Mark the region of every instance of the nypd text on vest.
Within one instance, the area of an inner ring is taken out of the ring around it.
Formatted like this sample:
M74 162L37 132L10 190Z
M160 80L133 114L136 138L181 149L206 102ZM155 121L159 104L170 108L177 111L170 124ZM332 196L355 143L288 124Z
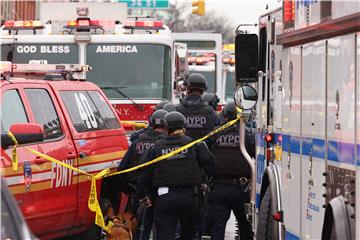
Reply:
M239 145L239 141L240 137L236 135L221 135L217 140L218 146L221 147L238 147Z
M153 146L156 144L154 143L144 143L140 142L136 144L136 153L139 154L143 154Z
M176 159L185 158L185 155L188 151L188 149L186 149L177 154L173 156L167 158L170 159ZM161 151L162 155L165 155L170 153L180 148L178 147L174 147L172 148L162 149Z
M187 127L192 128L202 128L205 123L206 125L207 120L206 117L202 116L188 116L186 117Z

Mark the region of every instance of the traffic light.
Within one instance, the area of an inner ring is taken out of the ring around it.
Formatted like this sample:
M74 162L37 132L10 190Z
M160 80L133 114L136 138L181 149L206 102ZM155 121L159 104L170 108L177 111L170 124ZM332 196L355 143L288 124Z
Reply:
M205 14L205 0L193 0L192 5L194 7L196 7L192 9L192 14L197 14L201 16L204 16Z

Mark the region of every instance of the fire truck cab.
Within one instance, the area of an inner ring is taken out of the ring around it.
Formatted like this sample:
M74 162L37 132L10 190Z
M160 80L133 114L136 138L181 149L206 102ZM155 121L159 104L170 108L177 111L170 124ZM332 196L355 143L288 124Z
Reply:
M172 100L172 92L174 80L174 72L173 49L171 37L162 22L150 20L132 20L122 24L115 21L96 21L88 18L84 19L80 17L76 20L49 22L43 25L37 21L21 22L6 22L3 28L1 46L1 60L9 60L18 63L28 63L32 60L43 60L50 64L65 63L71 63L88 64L93 66L93 71L87 74L87 80L96 83L104 92L110 100L122 120L143 122L147 122L147 117L153 110L153 106L163 99ZM22 29L31 29L36 34L26 34ZM15 36L14 31L20 31ZM27 23L31 26L25 27ZM143 29L150 32L146 33Z
M85 238L97 238L99 232L94 225L95 214L88 209L88 200L91 182L88 176L82 175L70 169L30 153L25 147L31 148L35 150L88 173L95 174L106 168L116 168L127 150L128 145L124 130L114 109L100 88L93 83L84 80L85 71L90 68L86 65L68 64L14 64L1 62L3 67L0 81L2 114L1 121L1 171L10 191L14 196L32 232L40 238L51 238L64 237L89 230L90 235ZM98 199L102 205L112 203L114 207L118 206L118 198L112 178L97 181ZM17 147L18 167L13 169L11 156L15 145L7 136L8 131L19 137L19 141L25 144Z

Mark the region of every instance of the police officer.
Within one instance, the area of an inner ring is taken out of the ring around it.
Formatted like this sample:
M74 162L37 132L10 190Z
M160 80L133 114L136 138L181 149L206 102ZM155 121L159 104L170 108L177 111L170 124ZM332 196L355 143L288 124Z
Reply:
M132 142L136 139L143 133L144 133L152 128L149 123L148 127L141 129L132 133L130 137L130 141ZM155 106L155 110L154 111L163 109L164 105L168 104L170 102L167 100L165 100L160 102Z
M163 109L164 105L168 104L170 102L168 100L164 100L160 102L156 105L155 110L158 110Z
M167 113L165 110L156 110L150 117L149 125L152 127L148 130L140 135L137 139L133 141L129 149L120 163L118 170L121 170L133 167L139 165L143 161L142 157L145 156L150 149L155 143L158 140L166 136L162 120ZM140 181L142 177L142 172L138 170L123 175L119 175L119 181L121 181L123 186L122 190L130 194L128 208L133 214L139 213L139 202L144 196L144 190ZM152 209L143 209L141 215L145 214L146 217L137 216L143 227L136 232L135 239L149 239L152 225Z
M218 96L214 93L206 93L204 94L203 94L202 98L204 101L206 103L214 109L214 111L217 111L217 107L219 102L219 100Z
M195 73L191 73L184 83L187 89L187 96L181 100L180 104L177 106L176 110L184 115L186 119L187 123L186 130L188 136L195 140L200 138L204 136L215 128L219 123L219 119L216 113L211 106L207 105L201 97L203 93L207 88L207 84L206 80L202 74Z
M159 162L149 169L151 181L150 187L153 189L154 203L154 219L157 232L157 240L171 240L175 239L175 235L177 220L179 219L181 227L181 239L198 239L199 235L200 213L200 191L199 186L201 183L201 172L203 169L206 174L211 175L214 173L215 162L212 154L204 143L199 143L177 154ZM166 114L164 120L167 133L167 137L156 142L148 157L149 161L159 156L165 155L191 142L191 138L185 135L186 118L180 113L175 111Z
M176 111L176 105L172 103L168 103L164 105L163 108L165 110L168 112Z
M213 184L212 189L209 195L209 199L212 210L212 215L211 240L217 240L224 239L226 225L232 209L239 224L240 236L240 240L253 239L253 235L250 224L247 220L243 204L249 201L249 190L251 174L251 170L250 166L240 151L239 142L239 124L235 124L212 137L210 143L212 153L216 156L217 163L216 172L213 178ZM236 107L234 103L230 102L225 107L223 112L225 121L227 122L236 118Z

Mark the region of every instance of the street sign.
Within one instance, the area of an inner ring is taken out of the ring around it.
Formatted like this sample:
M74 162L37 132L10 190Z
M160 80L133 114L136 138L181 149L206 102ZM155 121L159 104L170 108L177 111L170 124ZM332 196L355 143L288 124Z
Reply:
M127 3L129 9L130 8L138 8L136 9L142 8L149 9L164 8L168 8L169 6L169 1L167 0L118 0L118 1L123 3Z

